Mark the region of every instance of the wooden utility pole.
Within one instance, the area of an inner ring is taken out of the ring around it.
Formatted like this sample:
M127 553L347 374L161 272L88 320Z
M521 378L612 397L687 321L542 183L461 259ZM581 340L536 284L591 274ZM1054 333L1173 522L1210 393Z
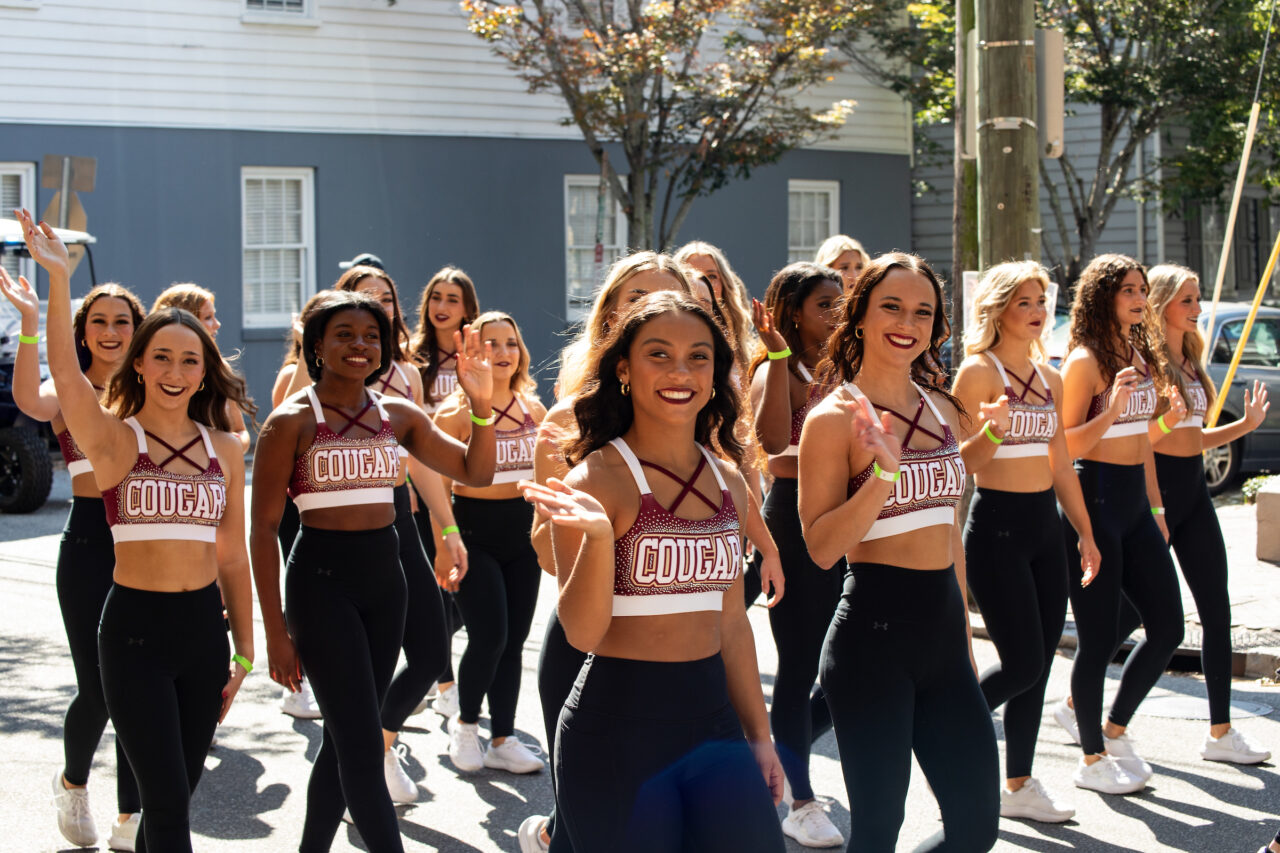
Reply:
M954 123L954 162L952 232L951 305L950 315L953 335L958 338L964 327L963 271L978 268L977 211L976 199L977 173L975 160L965 156L968 105L965 85L961 83L969 73L968 53L968 37L975 24L974 0L958 0L956 7L957 20L955 49L956 61L956 115Z
M976 5L978 84L977 159L979 260L981 270L1006 260L1040 259L1039 162L1036 91L1035 29L1033 0L977 0Z

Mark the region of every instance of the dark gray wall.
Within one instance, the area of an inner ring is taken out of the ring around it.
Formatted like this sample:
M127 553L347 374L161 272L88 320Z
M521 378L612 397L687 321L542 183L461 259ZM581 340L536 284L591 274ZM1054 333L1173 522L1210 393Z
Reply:
M461 266L476 280L482 307L509 310L521 324L536 365L550 365L564 339L564 277L563 175L597 171L583 143L567 141L0 124L0 161L41 161L46 153L97 157L97 189L82 196L90 231L99 239L94 251L98 281L119 280L148 303L172 281L195 281L216 292L223 350L244 349L242 364L254 396L265 408L284 347L284 331L241 330L240 169L245 166L314 167L318 288L329 286L339 273L338 262L364 250L379 254L398 284L406 314L411 314L428 277L445 263ZM680 240L703 239L722 247L753 293L761 296L771 274L786 262L787 179L841 180L841 229L861 239L872 253L910 246L910 169L906 156L800 150L697 203L683 227ZM72 285L76 293L89 289L88 264L80 265ZM37 214L51 201L53 190L39 189ZM549 368L539 376L544 393L550 393Z

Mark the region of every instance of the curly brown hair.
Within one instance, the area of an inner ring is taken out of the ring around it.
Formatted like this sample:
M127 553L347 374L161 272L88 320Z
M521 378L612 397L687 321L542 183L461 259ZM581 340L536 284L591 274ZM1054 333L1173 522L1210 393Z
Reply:
M959 400L946 390L947 374L942 365L940 346L950 338L951 330L944 308L945 304L940 280L925 260L914 254L894 252L880 255L868 263L851 289L845 294L841 321L828 340L825 357L818 367L817 374L824 381L834 384L854 381L862 367L865 340L855 332L867 313L872 292L894 269L901 269L921 275L931 284L935 298L935 308L929 346L911 363L910 378L921 387L940 393L962 414L966 412Z
M139 298L122 285L117 283L103 283L90 290L83 298L73 317L74 339L77 358L82 372L88 369L93 360L92 354L85 343L86 329L91 308L98 299L105 297L118 298L127 304L132 315L135 335L146 315Z
M151 340L160 329L173 324L180 324L195 332L200 341L205 370L201 387L189 399L187 414L191 419L214 429L231 432L240 428L240 423L233 424L227 413L227 401L231 401L252 420L258 409L248 394L245 380L228 367L211 335L197 317L184 309L165 308L148 315L136 329L124 358L108 384L105 406L118 418L122 420L137 414L146 402L146 391L135 365L143 356Z
M700 303L683 293L674 291L660 291L643 296L613 327L600 345L593 349L585 381L575 399L573 410L578 426L577 434L566 436L560 447L571 466L627 431L635 420L631 396L623 394L616 372L620 360L628 355L632 344L645 324L661 315L673 312L690 313L704 322L710 330L713 344L713 395L696 417L695 440L740 465L745 459L746 449L734 430L742 409L740 394L730 374L735 363L735 355L725 332Z
M1129 272L1136 270L1141 276L1144 289L1150 288L1144 267L1133 258L1119 254L1104 254L1096 257L1086 266L1077 283L1072 303L1068 352L1080 346L1088 350L1096 357L1103 380L1110 385L1118 372L1130 364L1131 355L1119 352L1117 342L1124 340L1116 313L1115 298ZM1149 324L1152 320L1149 306L1142 322L1130 326L1127 341L1139 352L1155 376L1165 372L1165 360L1152 344L1153 337Z

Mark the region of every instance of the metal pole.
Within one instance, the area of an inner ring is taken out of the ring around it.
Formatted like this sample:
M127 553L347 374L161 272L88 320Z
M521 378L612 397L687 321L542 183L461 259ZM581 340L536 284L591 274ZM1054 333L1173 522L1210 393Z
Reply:
M71 183L71 156L63 156L62 161L62 172L60 194L59 198L58 227L67 229L69 215Z
M1280 233L1278 233L1271 255L1255 294L1253 302L1227 372L1221 385L1205 421L1205 428L1212 428L1216 425L1235 374L1240 363L1257 314L1268 287L1271 276L1280 255ZM1209 324L1210 336L1213 332L1212 317Z

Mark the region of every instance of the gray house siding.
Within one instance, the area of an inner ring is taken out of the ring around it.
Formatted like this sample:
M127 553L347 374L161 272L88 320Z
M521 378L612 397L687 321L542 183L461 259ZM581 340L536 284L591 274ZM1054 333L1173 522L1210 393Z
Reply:
M284 351L285 329L243 329L240 172L246 166L313 167L317 287L328 287L339 274L338 262L364 250L379 254L398 285L406 315L411 315L429 275L445 264L461 265L476 281L482 307L507 309L522 325L544 393L549 393L553 362L565 332L565 272L564 175L594 173L597 168L579 141L19 124L0 124L0 161L40 162L47 153L97 157L97 187L82 197L90 231L99 239L93 254L99 281L118 280L131 288L148 304L172 281L194 281L216 292L223 351L242 351L240 363L265 417L272 382ZM705 239L722 247L755 295L761 296L771 274L786 262L787 179L805 178L841 181L841 228L863 240L873 252L907 245L911 235L910 167L907 156L840 151L800 150L695 204L679 239ZM87 291L90 281L87 262L74 275L73 292ZM40 188L36 206L43 211L54 191Z

